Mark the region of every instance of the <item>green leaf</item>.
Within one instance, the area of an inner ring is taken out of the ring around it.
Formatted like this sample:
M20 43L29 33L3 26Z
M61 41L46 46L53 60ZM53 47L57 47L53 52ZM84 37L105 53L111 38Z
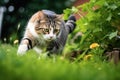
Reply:
M110 21L112 17L112 14L110 13L107 18L106 21Z
M120 13L117 14L120 15Z
M115 10L118 6L114 4L113 4L109 6L111 7L110 8L113 10Z
M116 32L112 32L110 35L109 33L109 39L111 39L117 36L118 31L114 31Z
M102 31L102 28L98 28L100 27L96 28L93 30L93 33L97 32Z
M64 13L64 20L67 20L69 15L70 15L72 11L70 11L72 10L68 8L63 11Z
M75 13L79 11L77 8L73 6L72 8L72 12Z

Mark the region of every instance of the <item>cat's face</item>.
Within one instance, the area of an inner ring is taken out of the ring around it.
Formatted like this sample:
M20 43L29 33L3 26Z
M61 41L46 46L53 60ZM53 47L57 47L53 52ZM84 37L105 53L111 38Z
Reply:
M42 36L44 39L44 40L48 41L55 40L60 32L61 26L61 21L58 16L53 17L55 16L51 17L46 17L40 20L38 20L36 24L37 24L35 28L36 33L41 36L42 34Z
M43 28L43 38L48 41L50 41L56 39L56 38L60 31L60 28L55 28L52 27L48 28Z

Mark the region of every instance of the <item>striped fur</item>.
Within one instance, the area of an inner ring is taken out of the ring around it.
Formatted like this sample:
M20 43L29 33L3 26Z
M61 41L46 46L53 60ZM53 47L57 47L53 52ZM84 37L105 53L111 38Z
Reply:
M74 16L70 16L67 22L65 23L63 19L62 20L62 15L59 15L53 12L54 11L45 10L41 10L43 11L39 11L32 16L28 22L24 35L18 48L18 52L17 53L18 55L22 55L25 54L26 51L33 48L34 49L35 49L37 53L41 53L44 48L46 48L47 51L49 51L49 53L61 53L64 47L69 33L70 33L74 30L76 25L75 24L76 19L75 18Z

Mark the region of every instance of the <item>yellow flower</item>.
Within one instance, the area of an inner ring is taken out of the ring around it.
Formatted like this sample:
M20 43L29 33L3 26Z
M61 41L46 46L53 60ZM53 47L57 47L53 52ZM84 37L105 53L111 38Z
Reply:
M15 40L14 43L14 44L18 44L19 40Z
M90 45L90 49L91 49L101 46L97 43L93 43Z
M60 60L64 60L64 56L62 56L61 55Z
M92 58L93 55L89 54L84 56L84 60L88 60Z

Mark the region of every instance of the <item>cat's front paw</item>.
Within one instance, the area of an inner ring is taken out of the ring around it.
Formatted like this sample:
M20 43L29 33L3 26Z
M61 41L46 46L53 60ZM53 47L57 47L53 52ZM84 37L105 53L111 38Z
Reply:
M27 45L25 44L23 44L19 46L17 53L17 55L24 55L28 49Z

